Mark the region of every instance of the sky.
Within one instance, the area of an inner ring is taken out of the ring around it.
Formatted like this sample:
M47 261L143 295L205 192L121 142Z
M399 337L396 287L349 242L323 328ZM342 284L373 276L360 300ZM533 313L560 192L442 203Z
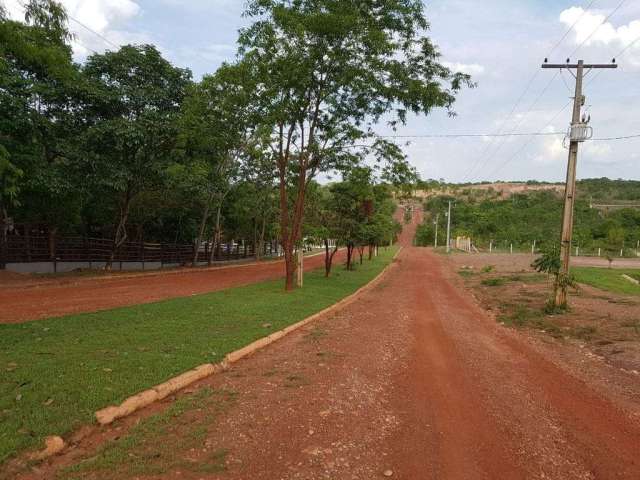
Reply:
M617 55L618 70L591 71L585 79L586 111L590 116L595 139L640 134L640 39L620 56L622 50L640 36L640 0L433 0L425 2L425 13L432 27L428 34L439 47L442 61L451 68L471 74L478 87L460 93L454 108L457 114L453 119L441 110L427 116L413 117L394 134L406 136L497 133L566 132L570 121L574 79L568 71L543 70L539 67L546 56L550 62L563 63L569 55L572 60L584 59L588 63L608 63ZM237 32L248 20L242 16L245 0L61 0L71 17L70 26L77 39L73 44L75 57L80 63L89 54L129 43L154 43L175 65L191 68L196 79L235 57ZM448 181L519 180L564 181L568 151L563 145L563 135L545 136L434 138L400 139L410 161L418 170L422 178L442 178ZM580 146L578 178L608 177L640 180L640 138L626 140L586 142ZM10 13L16 19L23 13L18 0L3 0ZM393 134L384 124L376 130L383 135Z

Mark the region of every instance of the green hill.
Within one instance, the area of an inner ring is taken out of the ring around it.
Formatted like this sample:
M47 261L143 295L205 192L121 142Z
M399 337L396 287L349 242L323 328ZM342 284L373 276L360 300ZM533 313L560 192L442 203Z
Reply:
M538 245L558 241L562 210L562 193L554 189L535 190L536 182L526 182L531 189L517 193L496 194L496 189L479 188L475 185L446 185L446 194L435 194L425 199L425 222L419 229L417 240L418 244L429 245L433 243L434 228L433 219L440 213L439 243L444 245L446 220L444 214L449 199L455 201L452 216L452 236L470 236L478 248L486 248L491 240L499 248L505 248L512 243L515 249L529 250L534 239ZM579 246L583 253L595 252L599 247L604 251L619 252L623 248L628 255L634 255L640 235L640 208L621 207L617 208L598 208L593 204L626 205L635 203L640 204L640 181L597 179L587 179L578 182L574 234L574 246Z

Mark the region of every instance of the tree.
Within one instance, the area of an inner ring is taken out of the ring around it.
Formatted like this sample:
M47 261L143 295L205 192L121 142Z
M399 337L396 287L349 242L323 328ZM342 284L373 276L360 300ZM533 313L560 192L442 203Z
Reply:
M71 58L71 50L67 43L71 36L67 29L67 16L60 4L50 0L31 0L25 4L25 22L6 20L4 12L0 12L0 123L1 177L0 207L3 222L7 222L11 209L20 205L27 211L52 222L59 222L72 208L64 201L65 197L77 195L70 169L69 151L73 140L72 127L73 111L71 104L79 84L79 73ZM36 206L30 201L23 201L26 197L36 200ZM56 208L63 205L68 208Z
M428 113L435 107L451 108L457 91L465 84L470 84L468 76L452 72L437 62L439 53L424 32L428 29L421 0L373 0L363 3L346 0L249 0L246 14L254 23L242 31L239 40L241 62L252 68L258 87L255 92L256 121L272 152L272 164L278 178L280 210L280 230L286 265L286 290L293 289L296 265L293 255L294 247L301 239L306 191L310 181L320 172L326 172L359 163L371 152L380 153L390 144L374 137L372 127L385 116L393 126L404 123L409 113ZM289 205L290 190L295 198L293 205ZM362 143L370 148L353 148Z
M162 183L177 136L177 120L181 102L190 83L191 74L188 70L177 68L164 59L155 47L148 45L135 46L127 45L114 52L91 55L82 70L89 82L84 111L84 117L88 127L84 136L84 146L87 153L85 166L94 184L114 197L117 205L113 247L106 267L110 268L116 252L127 239L127 222L133 200L144 190L159 187Z
M205 76L201 82L192 88L183 105L180 122L180 133L179 148L184 154L187 162L177 167L176 173L187 176L183 182L191 191L201 206L201 218L195 240L193 265L197 265L200 247L213 211L212 247L208 261L210 265L215 251L220 241L221 229L221 215L223 203L240 171L242 157L252 153L249 127L246 123L246 110L248 93L240 77L241 73L239 67L225 64L213 75Z
M325 277L329 277L331 273L334 258L344 240L344 224L346 219L341 216L338 210L338 203L330 187L322 186L315 182L309 183L309 190L305 207L305 223L304 230L305 236L313 239L324 246L325 254ZM331 241L335 242L333 246L330 245Z

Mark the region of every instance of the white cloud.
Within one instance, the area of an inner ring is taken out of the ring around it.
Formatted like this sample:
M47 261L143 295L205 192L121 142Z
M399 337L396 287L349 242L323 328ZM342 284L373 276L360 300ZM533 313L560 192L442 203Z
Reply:
M443 61L442 64L444 66L455 72L460 72L468 74L474 76L478 76L482 75L485 71L485 67L483 65L472 63L474 64L468 64L456 62L451 62Z
M607 17L604 13L595 13L587 11L580 7L572 7L561 12L559 20L568 27L572 27L574 34L574 40L577 45L584 43L585 46L608 45L612 45L621 50L634 42L640 35L640 19L632 20L627 24L616 27L610 22L606 21ZM640 42L637 42L626 54L627 58L635 65L640 65Z
M542 151L534 157L534 161L539 164L549 165L550 164L555 164L560 160L567 157L567 151L564 146L562 137L549 137L544 140L542 144Z
M76 57L85 57L91 50L102 51L115 48L109 42L118 45L129 43L145 43L150 42L150 34L130 32L123 28L130 21L141 13L141 7L134 0L60 0L70 17L69 27L76 37L72 44ZM11 18L22 20L24 16L24 9L17 0L4 0ZM99 36L106 38L110 42L106 41Z

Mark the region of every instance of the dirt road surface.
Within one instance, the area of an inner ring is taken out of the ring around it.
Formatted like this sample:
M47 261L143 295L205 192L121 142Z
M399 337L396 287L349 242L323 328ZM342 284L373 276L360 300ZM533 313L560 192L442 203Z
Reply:
M124 462L151 461L147 473L121 463L103 471L81 470L72 478L217 479L362 479L391 478L413 480L640 479L640 379L583 356L577 349L570 355L554 355L554 345L534 345L522 333L498 325L460 286L443 257L410 246L411 227L402 238L406 246L381 283L353 304L288 337L199 385L217 392L233 392L233 404L223 408L201 404L173 420L172 426L163 432L162 441L153 436L122 457ZM55 469L95 456L96 444L123 433L148 413L142 413L94 435L38 472L51 475ZM206 469L212 457L224 459L224 473ZM198 390L183 392L180 396L196 395ZM204 437L195 436L196 429L204 430ZM194 446L186 440L200 438Z
M31 282L13 283L0 289L0 323L15 323L76 313L97 311L118 307L153 302L165 299L188 296L284 277L284 261L269 261L265 262L206 269L184 270L166 273L160 272L133 275L121 278L117 275L110 277L57 279L42 281L31 285ZM324 263L324 255L316 255L305 259L305 271L322 267ZM341 250L333 261L338 262L346 257Z

